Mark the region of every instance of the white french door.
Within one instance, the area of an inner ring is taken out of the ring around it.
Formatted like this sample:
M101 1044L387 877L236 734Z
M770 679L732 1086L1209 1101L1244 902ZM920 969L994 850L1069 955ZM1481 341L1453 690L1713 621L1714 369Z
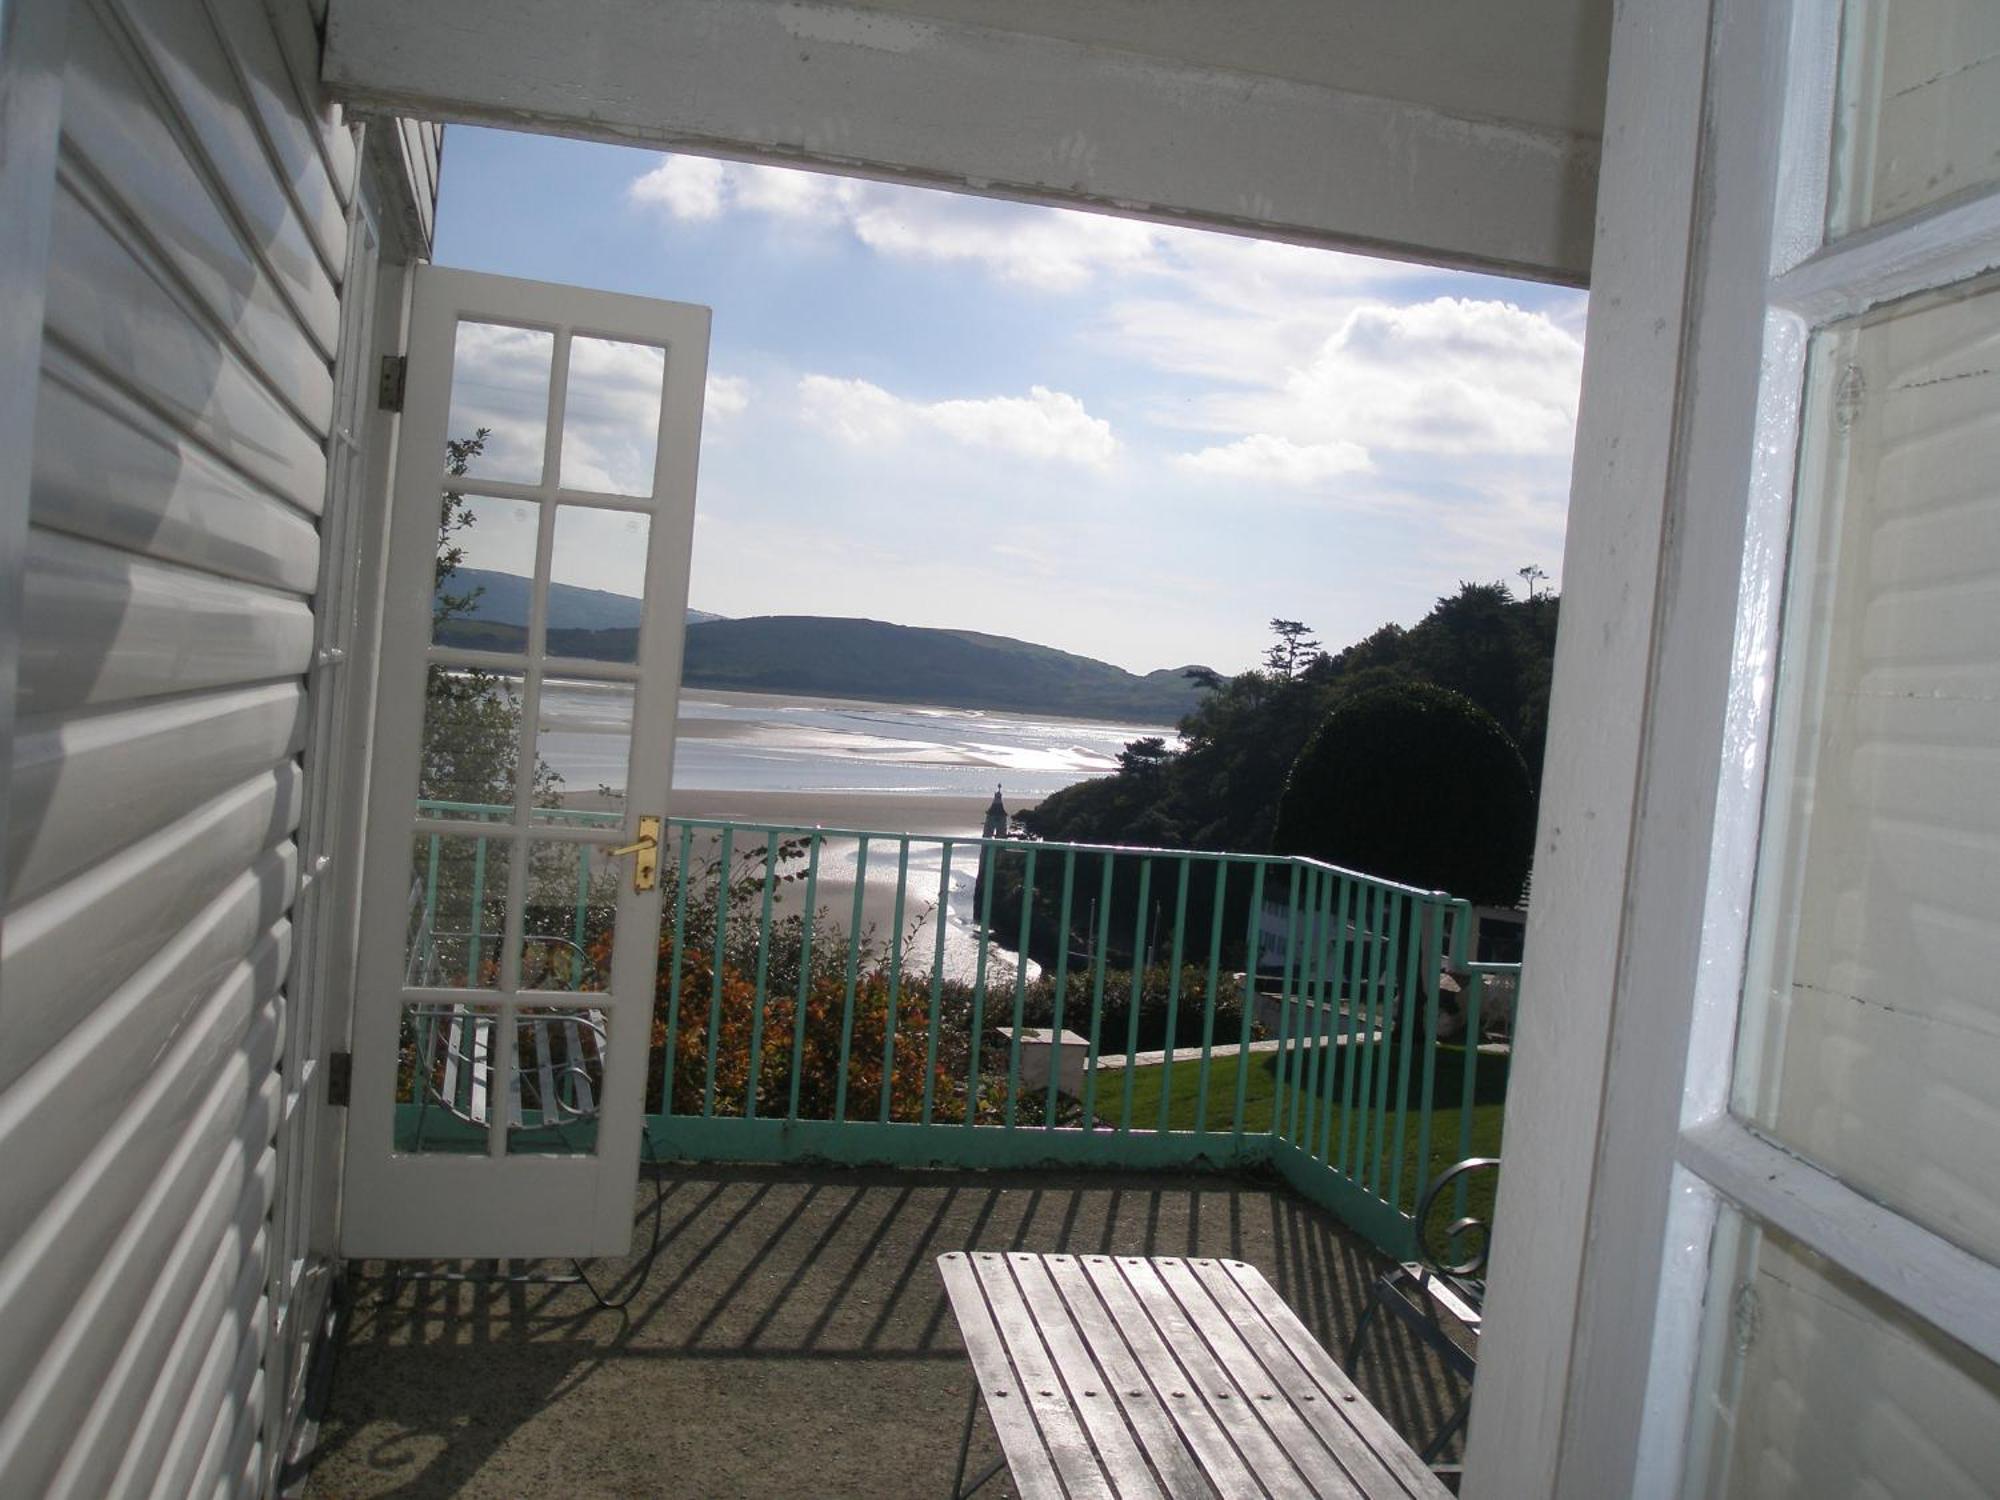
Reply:
M659 931L657 856L670 781L710 313L704 308L423 266L416 272L392 512L363 891L341 1241L346 1257L526 1257L620 1253L630 1244Z
M1563 932L1531 942L1526 983L1582 964L1607 930L1618 948L1608 1030L1587 1037L1589 1010L1547 1015L1522 1070L1506 1143L1517 1197L1503 1207L1466 1484L1467 1496L1988 1497L2000 1493L2000 943L2000 167L2000 4L1979 0L1716 0L1708 6L1629 7L1616 24L1599 250L1573 523L1633 598L1654 587L1631 851L1591 922L1562 855L1536 890L1564 890ZM1621 463L1664 496L1654 529L1617 538L1646 569L1626 574L1585 508L1622 487ZM1563 628L1578 662L1619 629L1618 605L1570 570ZM1559 668L1555 696L1614 687ZM1612 823L1610 801L1567 811Z

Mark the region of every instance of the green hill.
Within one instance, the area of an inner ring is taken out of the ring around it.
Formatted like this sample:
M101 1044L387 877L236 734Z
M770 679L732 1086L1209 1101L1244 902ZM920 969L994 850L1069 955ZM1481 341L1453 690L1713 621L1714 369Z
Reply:
M809 694L1169 723L1193 707L1199 691L1174 668L1140 676L1103 662L1016 639L976 632L905 626L870 620L805 616L772 616L703 622L688 628L684 680L690 685L773 693Z
M842 697L1160 723L1174 723L1197 702L1198 690L1179 667L1138 675L1106 663L1017 639L974 632L904 626L869 620L805 616L726 619L689 611L684 672L685 685L779 694ZM636 601L595 591L551 586L550 653L586 660L630 660L635 633ZM498 651L519 651L525 630L526 592L524 580L462 568L446 585L453 593L481 589L467 615L446 622L437 635L441 644Z

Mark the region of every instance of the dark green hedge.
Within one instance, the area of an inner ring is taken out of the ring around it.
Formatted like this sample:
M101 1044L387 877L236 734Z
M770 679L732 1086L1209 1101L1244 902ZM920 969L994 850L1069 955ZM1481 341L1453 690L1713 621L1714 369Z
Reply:
M1415 681L1362 691L1329 712L1295 760L1279 805L1274 845L1279 853L1308 855L1365 873L1451 894L1481 904L1510 905L1520 896L1528 871L1534 833L1533 796L1529 774L1516 745L1492 716L1458 693Z

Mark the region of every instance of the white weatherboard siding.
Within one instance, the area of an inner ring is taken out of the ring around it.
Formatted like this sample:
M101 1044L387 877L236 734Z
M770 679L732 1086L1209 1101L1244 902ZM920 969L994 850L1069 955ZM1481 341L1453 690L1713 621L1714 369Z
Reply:
M272 1487L323 1279L308 1273L308 1179L319 1029L293 975L305 937L302 898L301 822L326 810L314 745L329 612L315 610L352 528L328 508L329 451L348 455L357 366L338 369L345 283L369 298L375 249L354 214L361 170L356 137L319 98L316 17L304 0L69 0L24 567L0 924L0 1412L0 1494L262 1494ZM418 194L435 183L435 132L396 131ZM365 360L367 320L348 319L352 359Z

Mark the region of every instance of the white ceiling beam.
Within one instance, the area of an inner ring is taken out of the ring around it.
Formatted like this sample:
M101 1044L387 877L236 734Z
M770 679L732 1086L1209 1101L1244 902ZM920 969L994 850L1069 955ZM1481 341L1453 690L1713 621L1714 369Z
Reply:
M332 93L352 108L553 133L898 180L1573 284L1587 280L1598 156L1597 139L1543 126L1478 118L1427 105L1144 55L1142 36L1127 50L831 3L773 0L333 0L322 73Z

